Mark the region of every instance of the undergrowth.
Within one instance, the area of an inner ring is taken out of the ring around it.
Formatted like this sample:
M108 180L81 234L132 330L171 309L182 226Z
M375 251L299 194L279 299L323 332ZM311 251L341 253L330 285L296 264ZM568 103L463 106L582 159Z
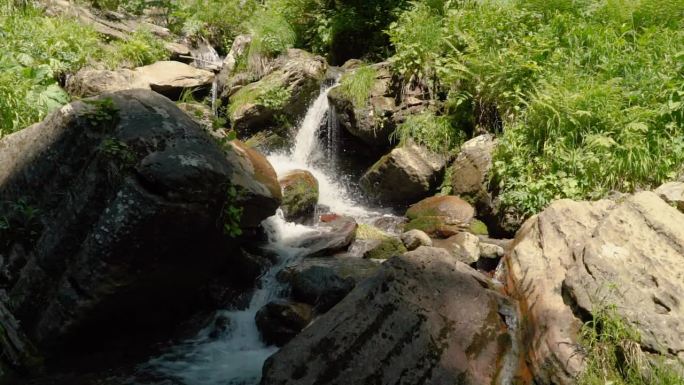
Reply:
M447 116L438 116L430 111L426 111L419 114L411 115L401 124L397 128L391 136L392 141L397 141L401 144L412 142L424 146L437 153L446 154L461 144L463 140L464 135L462 131L452 126L452 120Z
M681 365L674 363L669 363L658 357L647 357L640 347L640 336L637 330L623 320L618 314L615 306L605 306L594 312L592 320L588 322L582 327L580 335L580 342L586 352L585 361L585 369L578 379L578 385L684 385L684 377L677 373L675 365L678 365L680 369L684 369Z
M356 108L362 108L366 106L372 90L377 74L377 70L371 66L365 65L353 71L354 72L345 73L340 80L339 91L345 96L350 99Z

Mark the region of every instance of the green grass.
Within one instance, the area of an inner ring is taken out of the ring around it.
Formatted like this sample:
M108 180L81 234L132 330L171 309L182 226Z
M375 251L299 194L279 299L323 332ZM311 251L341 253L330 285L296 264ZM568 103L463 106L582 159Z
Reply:
M446 154L459 146L462 142L464 137L464 133L453 126L450 117L446 116L438 116L434 113L430 111L426 111L419 114L409 116L405 121L397 127L391 138L397 141L401 144L412 142L426 147L436 153Z
M675 371L675 363L668 364L661 358L647 357L640 348L640 337L638 331L624 321L619 315L615 306L606 306L594 312L593 319L585 324L581 329L580 342L586 352L585 363L585 369L578 379L578 385L684 385L684 378ZM680 365L679 370L684 370Z
M349 73L345 73L340 80L339 92L353 102L355 108L362 108L366 107L374 84L377 77L377 70L371 66L365 65Z
M504 1L458 2L420 1L389 29L390 38L398 51L392 59L396 72L428 85L436 99L444 101L450 113L470 115L464 121L476 127L503 132L493 168L493 184L500 194L503 205L525 215L533 214L557 198L596 199L612 190L629 191L653 187L675 176L684 165L684 0L583 0L510 0Z
M99 55L98 59L105 63L108 68L114 69L127 67L130 68L147 65L162 60L167 60L170 53L166 50L164 41L147 30L141 29L137 30L128 40L115 41L110 45L103 48Z

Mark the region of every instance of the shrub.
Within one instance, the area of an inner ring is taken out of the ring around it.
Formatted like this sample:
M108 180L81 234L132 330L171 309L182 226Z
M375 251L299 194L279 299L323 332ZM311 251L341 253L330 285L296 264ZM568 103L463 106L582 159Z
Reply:
M114 69L124 67L136 67L151 64L158 61L168 59L170 53L166 50L164 41L149 31L144 29L139 29L129 39L113 42L110 46L105 48L100 55L100 59L110 68Z

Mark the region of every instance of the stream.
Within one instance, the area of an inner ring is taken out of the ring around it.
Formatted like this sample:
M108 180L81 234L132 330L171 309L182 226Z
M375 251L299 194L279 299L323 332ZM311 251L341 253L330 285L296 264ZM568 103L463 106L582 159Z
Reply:
M258 310L271 301L282 296L285 288L276 278L277 273L288 265L294 263L306 253L307 249L298 246L304 241L326 229L287 222L283 219L282 213L279 209L276 215L266 219L262 225L268 237L268 244L264 247L279 256L277 263L264 273L248 307L242 310L222 310L216 313L214 318L230 319L228 330L217 338L210 335L213 328L213 321L194 338L180 343L164 354L149 361L145 369L187 385L250 385L259 384L263 362L278 349L273 346L266 346L261 340L255 322L255 316ZM327 93L334 84L328 84L322 88L318 97L310 106L300 125L292 148L287 152L267 154L268 159L279 175L294 169L309 170L319 182L319 204L328 207L331 212L352 217L360 223L366 223L388 214L382 211L368 208L356 201L335 168L337 127L331 118L334 114L329 107ZM328 129L324 139L320 140L321 129Z

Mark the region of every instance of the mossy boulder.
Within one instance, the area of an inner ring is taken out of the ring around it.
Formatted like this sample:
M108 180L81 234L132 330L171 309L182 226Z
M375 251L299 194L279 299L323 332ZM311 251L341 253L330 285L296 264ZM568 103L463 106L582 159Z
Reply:
M481 235L488 236L489 234L488 228L486 224L480 220L476 219L473 219L468 229L469 232L476 235Z
M303 170L293 170L278 178L282 191L283 198L281 206L286 220L294 222L304 222L308 219L313 219L313 215L319 198L319 191L318 182L314 176L309 171Z
M395 256L404 254L407 250L403 243L400 239L377 228L370 225L360 224L357 230L357 240L368 241L369 245L368 249L364 252L363 257L369 259L379 259L383 260Z
M316 95L325 76L327 65L323 58L301 50L291 49L284 55L273 63L273 70L257 81L248 84L240 88L228 97L228 117L240 137L250 135L263 129L276 126L281 127L293 122L303 115L311 101Z
M405 229L406 231L415 229L423 231L432 237L437 238L447 238L469 228L474 218L475 210L469 203L456 196L433 196L425 199L413 205L407 210L406 215L410 220Z

